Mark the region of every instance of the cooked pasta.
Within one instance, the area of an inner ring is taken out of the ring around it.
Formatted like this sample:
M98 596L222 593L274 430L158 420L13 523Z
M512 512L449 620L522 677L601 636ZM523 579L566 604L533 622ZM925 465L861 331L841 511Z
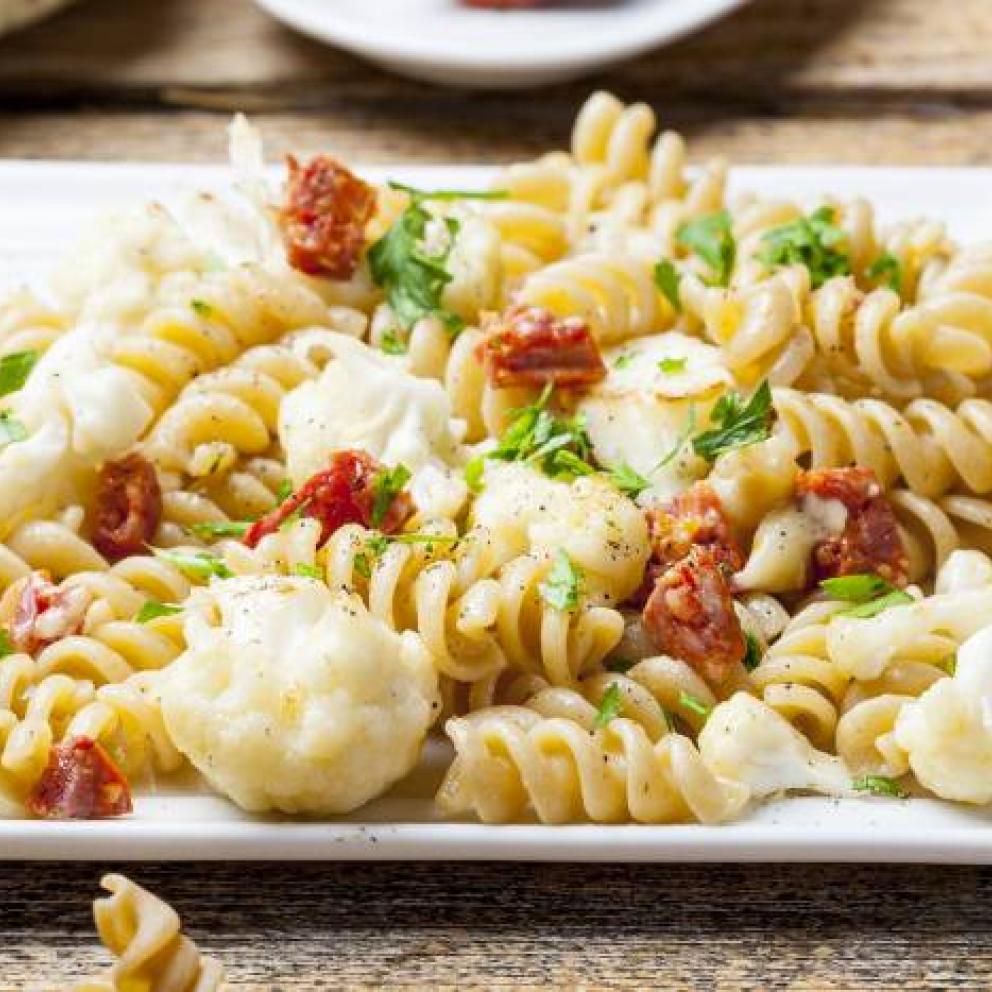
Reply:
M433 189L366 181L329 155L289 160L283 186L272 184L257 134L241 116L232 124L230 189L135 207L98 223L46 290L23 288L0 306L0 803L1 815L65 818L127 815L133 795L178 772L252 812L325 817L354 811L389 790L416 766L427 738L447 732L454 754L437 798L442 813L490 822L718 823L740 816L750 804L798 792L838 797L913 792L982 805L991 802L986 682L992 597L992 247L955 244L939 219L908 217L885 224L869 201L823 194L808 203L735 189L720 158L692 169L684 139L661 128L650 106L596 92L580 110L567 148L501 169L486 189ZM172 992L217 985L152 896L114 880L118 979Z

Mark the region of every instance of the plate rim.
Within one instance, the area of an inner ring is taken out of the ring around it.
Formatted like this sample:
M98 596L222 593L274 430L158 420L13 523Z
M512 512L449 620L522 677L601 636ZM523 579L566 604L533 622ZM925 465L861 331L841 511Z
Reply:
M751 0L667 0L654 10L648 9L640 20L632 19L627 30L582 44L573 42L573 48L550 50L542 54L527 51L493 52L478 48L463 52L445 45L443 38L435 37L435 44L426 35L405 36L401 33L377 33L361 26L353 27L344 19L330 20L298 0L255 0L256 4L276 19L300 32L331 45L386 63L477 74L550 71L571 72L617 61L640 54L666 43L675 41L745 6ZM500 17L541 16L541 12L499 12Z

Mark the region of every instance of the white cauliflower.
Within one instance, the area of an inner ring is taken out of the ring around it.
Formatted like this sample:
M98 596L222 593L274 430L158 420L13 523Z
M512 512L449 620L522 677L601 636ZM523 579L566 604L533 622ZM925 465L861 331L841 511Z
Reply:
M958 651L955 676L938 681L917 698L902 707L896 722L894 733L897 744L908 753L910 766L921 784L944 799L981 804L992 802L992 626L988 626L970 638Z
M188 649L162 673L160 687L163 717L172 740L214 787L247 810L323 815L349 812L376 797L413 769L439 703L437 677L426 648L414 632L398 634L370 615L358 599L305 577L251 576L217 582L193 595L186 630Z

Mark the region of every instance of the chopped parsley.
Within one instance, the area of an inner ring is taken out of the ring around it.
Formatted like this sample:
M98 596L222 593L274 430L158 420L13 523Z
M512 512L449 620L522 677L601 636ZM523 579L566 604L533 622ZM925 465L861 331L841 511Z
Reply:
M213 309L210 304L198 299L194 299L190 301L190 308L199 316L205 319L210 318L213 314Z
M851 274L850 257L842 248L845 238L843 230L835 224L836 214L834 208L825 205L812 214L766 232L762 238L763 245L756 258L767 266L800 264L806 267L810 274L812 288L818 288L831 278Z
M218 522L204 522L189 525L186 529L196 536L205 539L210 539L224 537L244 537L251 525L248 521L220 521Z
M389 181L388 186L395 190L407 193L412 198L424 201L490 200L503 200L509 198L509 190L491 190L473 191L452 189L424 190L395 181Z
M402 355L407 353L408 349L408 343L399 333L395 328L389 328L383 335L380 344L380 348L384 353L392 355Z
M442 294L453 278L446 266L460 230L460 223L454 218L444 218L442 222L446 230L447 243L433 253L423 244L433 217L423 205L429 200L497 199L505 197L505 191L471 192L449 190L425 191L391 181L390 186L410 195L410 203L386 233L368 249L368 257L374 282L385 290L387 299L402 329L407 331L420 319L427 316L437 316L453 336L464 327L462 319L442 306Z
M323 579L323 573L319 566L313 564L299 563L292 568L292 574L297 576L319 580Z
M354 569L360 576L366 579L370 579L372 574L371 565L368 554L363 551L355 556L353 561Z
M40 356L38 351L29 350L9 354L0 359L0 396L4 396L19 390L23 387Z
M601 700L594 724L597 729L605 727L620 714L622 703L621 693L617 683L611 683Z
M759 639L753 634L749 633L745 633L745 654L743 660L744 667L749 672L754 671L760 664L763 656Z
M472 493L477 494L481 492L483 488L483 484L485 465L485 459L483 455L470 460L465 466L463 473L464 478L469 489Z
M655 284L663 294L676 312L681 312L682 308L680 293L680 274L671 260L663 259L655 265L653 272Z
M378 473L373 481L373 503L371 517L372 524L377 527L384 521L393 501L402 490L411 477L411 471L405 466L401 464L391 469L383 469Z
M278 505L280 505L286 501L293 492L293 485L290 479L286 478L281 481L278 486L275 493L275 497Z
M679 358L669 357L659 361L658 367L663 374L670 375L682 373L686 370L688 359L684 357Z
M5 410L0 412L0 447L4 446L11 443L23 441L28 437L28 432L24 424L11 413Z
M223 561L216 556L204 551L197 551L193 552L179 549L170 549L152 548L153 554L160 559L172 565L191 578L204 581L214 577L225 579L233 577L233 573Z
M564 551L559 549L556 553L553 565L546 578L539 586L540 595L551 607L564 612L574 612L578 606L583 574L581 570Z
M635 356L631 354L626 352L617 356L613 363L615 369L622 370L628 367L632 362Z
M652 471L659 469L667 465L675 459L681 452L685 445L689 443L696 430L697 425L695 405L690 403L688 410L688 416L685 429L673 446L661 459Z
M0 627L0 658L5 657L11 654L15 653L15 647L7 630Z
M606 473L608 480L620 491L632 499L636 499L640 494L651 486L650 481L643 477L626 463L622 463L609 469Z
M907 798L908 794L893 778L877 775L866 775L855 779L852 783L852 790L860 792L866 792L872 795L896 798Z
M177 615L182 613L182 607L177 605L164 603L154 600L147 600L134 617L134 622L144 624L161 617L165 617Z
M733 236L730 216L726 209L682 223L676 233L676 239L680 245L692 251L707 264L711 271L713 285L728 286L736 258L736 244Z
M719 425L696 436L692 440L695 453L712 463L723 453L769 439L775 414L772 404L772 395L769 383L765 379L746 403L736 391L731 391L723 395L714 407L710 415L710 422Z
M903 590L899 589L877 575L865 573L822 580L820 586L832 599L855 604L835 615L859 618L870 618L892 607L914 602L913 597Z
M553 389L553 384L548 384L534 404L514 411L514 417L494 450L485 454L485 458L510 462L521 461L537 464L545 474L553 478L571 479L579 475L591 474L595 470L589 462L592 445L585 428L585 421L583 415L559 416L546 408ZM481 470L472 466L473 475Z
M900 260L891 253L886 251L877 258L869 267L867 271L868 278L882 282L895 292L900 293L902 285L902 274Z
M682 707L691 711L705 719L710 715L712 708L694 695L681 690L679 697L679 702Z
M867 619L875 616L891 608L909 604L916 601L904 590L896 589L891 592L873 600L842 611L837 615L846 617Z

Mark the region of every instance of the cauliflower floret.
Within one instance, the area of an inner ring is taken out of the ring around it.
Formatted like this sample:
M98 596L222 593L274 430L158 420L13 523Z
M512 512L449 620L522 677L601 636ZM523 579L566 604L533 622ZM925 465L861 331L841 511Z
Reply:
M631 596L641 584L650 549L645 517L638 507L604 479L592 476L581 477L569 483L552 480L535 470L522 465L488 463L485 474L485 489L473 505L473 522L490 530L500 545L503 558L529 552L551 555L562 549L584 573L586 591L592 599L608 603L619 603Z
M908 753L910 766L921 784L944 799L981 804L992 802L992 626L988 626L973 636L959 649L955 675L934 684L917 699L906 704L899 713L894 732L896 743Z
M851 795L851 775L841 759L819 751L783 717L764 703L743 692L739 692L713 710L698 738L698 746L705 763L716 774L748 785L756 798L793 790L813 791L833 795Z
M358 599L329 589L318 581L298 577L252 576L217 582L193 595L186 630L188 649L162 673L160 690L163 716L172 740L215 788L249 811L275 810L316 815L346 813L375 798L413 768L439 703L437 677L426 648L414 632L398 634L370 615Z

